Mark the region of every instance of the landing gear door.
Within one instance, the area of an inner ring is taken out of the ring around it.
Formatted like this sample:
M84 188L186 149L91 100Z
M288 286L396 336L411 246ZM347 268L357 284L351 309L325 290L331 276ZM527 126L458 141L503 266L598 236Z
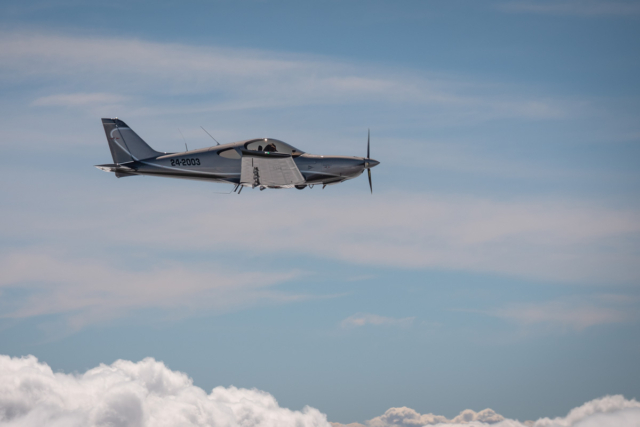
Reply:
M246 156L246 155L242 157L241 164L241 172L240 183L246 185L253 187L259 185L259 175L255 176L256 171L255 170L254 161L255 157Z

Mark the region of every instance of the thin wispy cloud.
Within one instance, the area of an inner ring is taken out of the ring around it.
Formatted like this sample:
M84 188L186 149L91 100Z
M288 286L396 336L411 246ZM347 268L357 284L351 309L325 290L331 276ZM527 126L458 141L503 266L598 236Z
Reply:
M504 319L527 328L542 328L548 331L558 332L581 331L594 326L630 322L638 320L639 299L631 295L598 295L592 296L567 297L549 301L529 303L513 303L497 309L477 312Z
M640 4L635 1L617 1L595 0L542 0L538 1L517 1L500 4L500 8L506 11L521 13L530 13L560 15L589 16L627 16L636 17L640 15Z
M109 105L115 108L115 106L123 104L130 99L126 96L110 93L106 93L87 93L61 94L42 97L33 101L32 105L37 106L75 107L92 107Z
M3 272L0 281L0 289L20 289L25 297L10 298L6 296L0 304L0 318L24 318L48 315L62 315L67 326L72 330L77 330L95 322L103 322L130 315L137 310L155 308L179 317L204 312L226 312L260 304L289 302L305 298L304 295L280 292L274 289L275 285L300 277L300 272L292 271L279 273L255 271L232 271L222 265L214 263L183 263L167 260L149 268L111 264L107 261L84 257L68 258L48 252L36 251L15 251L0 258L0 268Z
M33 182L45 194L36 201L26 187L9 197L15 202L4 207L3 216L8 226L0 230L0 239L6 242L22 241L21 249L0 252L1 288L26 291L29 297L5 297L0 308L2 317L23 318L61 313L78 326L125 316L137 310L153 307L172 312L236 309L254 304L294 301L305 296L275 291L275 286L299 276L300 271L252 268L235 271L221 262L189 262L174 256L175 250L189 254L206 253L209 260L240 252L243 259L281 260L309 256L362 265L417 269L444 269L494 273L531 279L584 284L632 284L640 278L640 258L628 249L640 231L640 214L633 210L622 210L549 200L502 201L465 196L444 197L433 194L384 194L379 199L343 197L324 191L319 199L316 188L305 193L253 193L241 196L202 197L202 188L181 187L179 192L148 180L143 203L138 192L94 193L82 185L68 186L63 199L55 190L60 184L37 180ZM578 331L596 324L621 322L627 318L622 305L606 300L558 302L539 306L505 307L489 314L523 324L559 324ZM344 320L343 326L411 324L412 318L395 319L361 313ZM137 265L129 259L131 254L150 252L152 264Z
M491 92L483 88L484 82L471 82L412 70L355 63L320 56L300 55L266 51L152 42L136 39L109 39L23 32L0 34L0 60L4 64L0 72L0 80L12 84L45 81L73 81L73 86L82 89L80 93L51 93L39 95L32 103L39 106L52 105L54 101L78 102L85 93L104 93L104 87L113 87L118 93L135 94L139 102L129 102L128 109L136 114L167 114L175 110L176 96L208 96L208 101L190 102L185 112L197 113L236 109L273 108L306 105L347 105L371 101L445 109L448 113L469 121L511 117L539 119L564 117L570 110L566 102L537 96L519 96L493 85ZM94 112L105 111L96 106ZM436 109L440 121L442 112Z
M133 248L153 247L216 252L234 250L254 255L275 252L311 255L359 264L412 268L439 268L487 272L554 281L600 284L632 283L640 278L639 256L629 250L640 232L640 213L634 210L605 208L584 203L535 198L516 201L504 201L466 196L440 196L433 194L385 194L378 198L353 200L349 197L327 195L327 189L320 199L312 190L294 195L270 193L256 201L255 196L218 198L202 197L200 189L183 187L166 202L166 187L146 181L149 185L144 204L135 192L92 195L81 188L67 190L67 202L62 203L53 193L37 202L39 206L47 206L47 217L56 216L56 223L43 220L41 211L25 197L15 195L21 201L20 208L6 207L5 218L16 226L1 231L7 239L32 237L64 245L85 241L87 233L105 245L129 245ZM129 206L128 221L121 221L121 205ZM78 216L68 214L70 207L77 205ZM224 228L212 219L212 214L224 221ZM264 218L270 218L270 227L264 227Z
M385 326L408 327L412 325L416 317L396 318L367 313L357 313L341 321L340 324L342 328L356 328L369 325L374 326Z

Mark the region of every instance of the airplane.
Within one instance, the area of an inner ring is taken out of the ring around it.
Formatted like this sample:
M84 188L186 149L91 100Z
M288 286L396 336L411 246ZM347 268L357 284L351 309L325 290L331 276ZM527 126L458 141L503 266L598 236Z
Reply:
M308 154L280 140L269 138L260 138L225 144L220 144L207 132L218 145L205 148L175 153L166 153L155 151L124 122L117 118L101 118L114 163L95 166L103 171L115 173L118 178L141 175L210 181L235 185L233 191L239 194L244 187L264 189L270 188L295 188L300 190L322 184L323 188L355 178L367 170L370 188L372 194L371 169L380 163L370 157L370 132L368 133L367 150L367 157L329 156Z

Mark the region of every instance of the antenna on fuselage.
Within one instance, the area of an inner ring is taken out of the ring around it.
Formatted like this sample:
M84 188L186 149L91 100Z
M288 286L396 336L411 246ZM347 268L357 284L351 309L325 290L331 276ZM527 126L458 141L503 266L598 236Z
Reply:
M207 131L201 126L200 126L206 134L207 133L217 144L218 145L220 145L220 143Z
M182 133L180 129L181 128L178 128L181 135L183 139L185 146L186 151L189 151L188 148L186 141L183 134Z

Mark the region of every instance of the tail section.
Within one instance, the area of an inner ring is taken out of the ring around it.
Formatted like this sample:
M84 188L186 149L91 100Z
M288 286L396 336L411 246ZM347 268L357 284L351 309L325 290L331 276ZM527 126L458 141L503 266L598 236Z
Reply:
M130 162L157 156L163 154L154 150L148 145L125 123L121 120L117 119L103 118L102 121L114 163L119 164Z

